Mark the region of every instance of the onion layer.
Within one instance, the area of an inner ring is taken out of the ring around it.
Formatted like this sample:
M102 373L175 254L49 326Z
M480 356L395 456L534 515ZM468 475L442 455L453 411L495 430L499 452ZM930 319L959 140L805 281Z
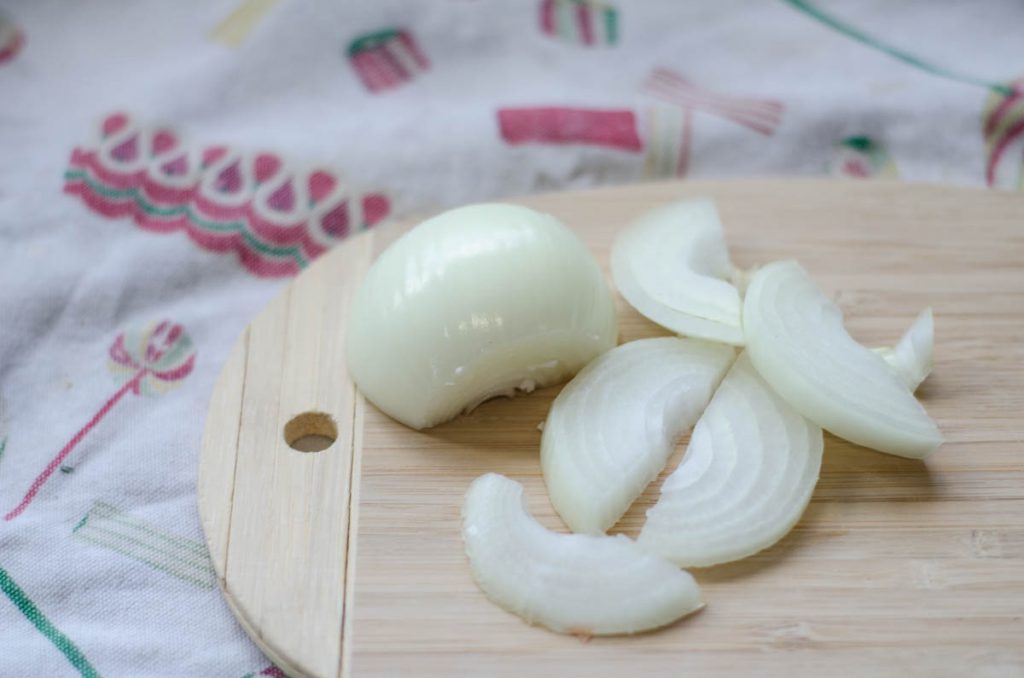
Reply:
M917 317L895 346L874 349L889 365L911 391L915 391L931 372L933 364L934 324L932 309L927 307Z
M594 360L565 387L553 403L542 433L541 456L544 477L553 506L574 532L600 534L613 525L664 466L673 449L675 438L695 423L735 356L732 347L691 339L664 337L630 342L613 349Z
M482 203L455 209L423 222L388 248L371 267L354 299L348 326L348 363L351 374L364 395L388 415L413 428L425 428L447 420L488 398L560 383L615 344L617 332L614 303L600 268L583 243L555 218L520 206Z
M482 591L496 604L532 623L538 623L555 631L585 636L632 633L662 626L702 607L699 588L691 576L667 561L648 553L624 536L606 537L553 533L542 526L527 512L521 484L490 472L478 478L469 488L463 508L463 537L472 572Z
M924 458L941 444L942 436L935 424L904 383L879 355L853 340L845 330L841 311L817 287L802 268L795 261L781 261L764 266L753 275L744 303L744 325L750 359L763 378L801 414L836 435L855 443L881 451L912 458Z
M738 273L731 263L718 213L712 200L703 199L674 203L647 213L621 233L613 245L611 262L614 280L623 297L640 313L654 322L677 333L741 346L744 342L741 320L741 300L739 292L730 282Z
M796 524L808 503L819 476L823 447L823 432L782 400L754 369L745 351L729 371L696 425L681 465L662 483L660 499L649 511L638 542L641 546L682 566L704 567L744 558L775 543Z

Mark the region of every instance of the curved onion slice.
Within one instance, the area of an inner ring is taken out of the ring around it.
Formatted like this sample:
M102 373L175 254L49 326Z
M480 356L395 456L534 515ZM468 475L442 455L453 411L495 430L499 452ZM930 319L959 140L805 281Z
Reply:
M564 388L554 402L544 426L541 447L542 468L552 504L570 528L579 533L600 534L613 525L664 466L673 449L675 438L694 424L734 358L734 349L725 345L671 336L630 342L609 351L590 363Z
M931 374L933 364L934 324L932 309L930 307L922 311L894 347L884 347L874 349L889 365L912 392Z
M656 323L679 334L718 341L740 346L744 341L741 319L741 300L739 292L729 281L739 274L730 262L724 235L717 211L712 201L703 199L675 203L647 213L621 233L613 245L611 260L614 281L624 298L644 316Z
M780 261L765 266L754 274L744 302L744 325L750 359L763 378L800 413L837 436L877 450L911 458L924 458L941 444L943 438L936 425L903 382L879 355L854 341L845 330L841 312L817 287L802 268L795 261Z
M351 374L364 395L388 415L413 428L424 428L441 423L491 397L561 383L601 353L615 346L617 331L614 303L598 264L581 241L555 218L518 205L480 204L451 210L422 223L390 246L371 267L355 297L349 321L348 363Z
M692 577L671 563L644 551L625 536L606 537L555 533L543 527L527 511L521 484L490 472L476 479L468 490L463 508L463 537L473 575L482 591L496 604L532 623L539 623L555 631L583 636L630 633L660 627L702 607L700 591Z
M663 483L659 500L647 513L647 520L637 541L641 546L682 566L704 567L744 558L775 543L796 524L810 499L820 472L823 447L823 431L784 402L758 374L744 351L727 374L694 429L682 463Z

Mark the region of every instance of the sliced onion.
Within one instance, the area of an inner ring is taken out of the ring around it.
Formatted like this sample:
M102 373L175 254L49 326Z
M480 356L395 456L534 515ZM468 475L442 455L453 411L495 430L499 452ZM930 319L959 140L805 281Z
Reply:
M747 291L744 306L744 326L750 359L763 378L800 413L837 436L880 451L912 458L924 458L941 444L942 436L935 424L901 379L878 354L854 341L845 330L841 311L817 287L800 265L793 261L781 261L767 265L756 272Z
M555 631L583 636L632 633L663 626L702 607L700 591L692 577L672 564L643 550L625 536L606 537L555 533L543 527L527 511L521 484L490 472L476 479L468 490L463 508L463 538L473 575L482 591L496 604L532 623L538 623Z
M570 528L578 533L601 534L615 523L664 466L673 449L675 439L697 420L734 358L734 350L728 346L691 339L664 337L625 343L597 358L565 386L554 402L544 427L541 448L542 468L552 504Z
M583 243L555 218L518 205L481 204L454 209L422 223L390 246L371 267L354 299L348 325L348 365L354 380L364 395L388 415L413 428L426 428L447 420L489 398L563 382L599 354L615 346L617 331L614 302L601 270Z
M611 261L614 280L623 297L640 313L654 322L679 334L742 346L744 342L742 326L740 293L730 281L741 277L730 261L721 223L713 201L702 199L675 203L647 213L621 233L613 245Z
M934 324L932 309L928 307L917 316L914 322L894 347L884 347L874 349L885 361L911 391L915 391L931 372L933 364Z
M823 432L782 400L754 369L745 351L727 374L694 429L682 463L663 483L659 500L649 511L638 542L641 546L682 566L706 567L747 557L777 542L796 524L810 499L819 475L823 448Z

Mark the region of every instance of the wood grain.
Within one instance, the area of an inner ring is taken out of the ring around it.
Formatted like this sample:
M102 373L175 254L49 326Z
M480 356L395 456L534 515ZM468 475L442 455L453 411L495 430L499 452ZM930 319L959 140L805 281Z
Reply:
M586 644L533 627L489 603L473 584L462 548L458 521L462 496L473 477L491 470L523 482L532 512L551 529L565 530L547 500L539 467L537 429L558 389L483 404L473 414L426 432L410 431L387 418L355 393L345 371L342 342L347 302L369 260L409 224L399 224L341 245L307 270L252 324L227 362L211 402L200 465L200 514L222 587L250 634L290 673L321 676L468 675L616 676L647 671L649 675L1024 676L1024 195L888 183L801 180L654 184L516 199L562 218L584 238L606 271L613 234L641 211L678 197L707 195L717 199L737 266L797 257L843 308L853 335L868 344L892 343L922 307L933 305L936 318L935 371L918 393L946 435L947 443L925 463L882 455L828 436L821 480L802 522L780 544L744 561L695 572L709 606L702 612L662 631L626 638L596 638ZM284 444L282 430L289 418L307 410L327 411L338 422L338 441L322 453L298 453ZM665 334L618 299L621 341ZM635 536L660 484L653 483L615 529ZM682 455L683 439L666 475Z

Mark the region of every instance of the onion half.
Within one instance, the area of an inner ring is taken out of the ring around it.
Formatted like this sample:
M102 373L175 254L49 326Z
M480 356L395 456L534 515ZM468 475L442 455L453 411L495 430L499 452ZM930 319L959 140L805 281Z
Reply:
M841 311L818 288L800 265L793 261L780 261L764 266L753 275L744 303L744 326L750 359L763 378L794 408L809 419L836 435L858 444L884 452L912 458L924 458L941 444L943 438L936 425L906 385L878 354L856 342L845 330Z
M606 537L555 533L543 527L527 511L521 484L490 472L476 479L468 490L463 507L463 539L474 578L485 595L496 604L532 623L537 623L558 632L584 636L633 633L663 626L702 607L700 591L692 577L671 563L648 553L624 536Z
M386 414L413 428L426 428L447 420L489 398L563 382L598 355L615 346L617 331L614 303L601 270L584 244L555 218L518 205L481 204L454 209L424 222L391 245L371 267L354 299L348 325L348 366L361 392Z
M893 348L886 347L874 349L889 365L911 391L915 391L918 387L930 374L933 366L934 324L932 309L927 308L917 316L914 322Z
M716 207L711 200L702 199L674 203L645 214L621 233L613 245L611 259L614 280L622 296L640 313L652 321L679 334L742 346L744 342L741 317L742 304L739 290L730 282L740 275L731 263L722 227Z
M744 351L727 374L694 429L684 457L677 469L664 481L658 502L649 510L637 544L682 566L706 567L747 557L775 543L797 523L810 499L820 473L823 445L822 430L793 409L760 377Z
M544 427L541 446L541 464L552 505L572 530L580 533L601 534L615 523L664 466L673 451L675 438L696 422L734 358L734 348L693 339L662 337L631 342L621 345L597 358L566 385L553 403Z

